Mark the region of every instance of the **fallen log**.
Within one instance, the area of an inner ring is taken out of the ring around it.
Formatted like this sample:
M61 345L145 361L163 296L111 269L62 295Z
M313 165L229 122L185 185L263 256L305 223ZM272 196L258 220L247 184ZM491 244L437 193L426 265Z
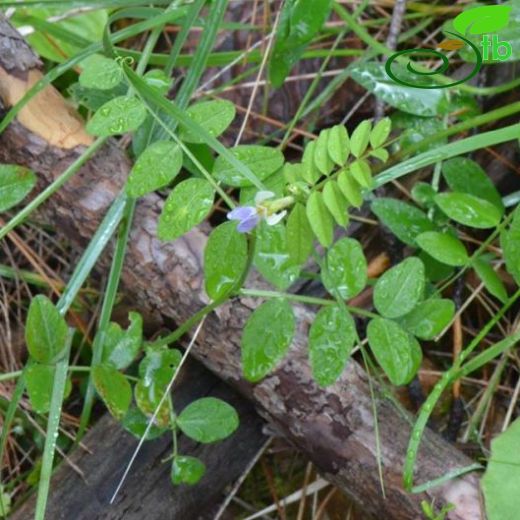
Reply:
M174 391L173 398L176 409L181 410L191 402L202 397L211 396L226 400L236 408L240 418L240 427L231 437L220 443L209 445L197 444L181 434L178 439L179 453L196 456L206 464L207 472L197 486L172 486L170 478L171 462L162 462L172 454L172 440L170 434L145 443L135 462L134 468L114 503L110 505L110 499L137 444L136 438L121 430L120 424L106 414L84 438L83 443L92 453L79 449L75 450L71 457L72 462L86 475L84 480L67 464L62 464L53 476L46 517L55 520L65 519L86 520L139 520L144 517L150 520L211 519L215 509L224 498L225 488L235 482L247 468L249 463L263 447L267 439L262 433L262 422L251 404L197 363L193 362L186 369L184 380ZM11 515L12 520L30 520L34 515L35 498L34 494L20 509Z
M412 420L375 389L381 451L378 459L372 402L366 373L354 362L350 362L338 383L326 389L319 388L311 377L306 351L306 333L315 313L302 306L294 305L298 323L297 332L289 354L279 368L259 384L253 385L242 378L239 343L243 324L258 302L249 298L235 298L208 316L192 353L218 376L228 382L253 401L262 415L315 463L322 475L342 489L361 506L367 517L402 520L421 518L420 500L434 501L439 507L449 502L457 507L447 516L452 520L479 520L485 516L481 511L478 477L473 473L413 496L402 488L401 473ZM156 236L156 224L163 200L153 193L139 201L123 274L124 288L141 309L153 314L157 320L168 319L180 324L208 302L203 283L202 260L207 237L206 228L199 227L174 243L161 243ZM49 87L26 107L26 113L13 122L0 138L0 161L27 165L39 174L42 187L52 181L83 151L86 137L78 116L72 114L57 92ZM62 234L75 243L86 244L125 181L131 164L124 153L112 142L106 146L46 204L46 214ZM20 36L12 30L5 19L0 19L0 96L6 109L12 104L12 84L16 81L17 97L39 76L39 61ZM417 480L423 482L470 464L471 460L431 431L427 431L417 460ZM45 117L49 99L54 99L53 118L49 117L47 127L37 124L40 117ZM261 278L253 273L248 280L248 286L262 287ZM381 491L378 461L381 466L385 487L385 497ZM68 124L59 124L58 110L70 119Z

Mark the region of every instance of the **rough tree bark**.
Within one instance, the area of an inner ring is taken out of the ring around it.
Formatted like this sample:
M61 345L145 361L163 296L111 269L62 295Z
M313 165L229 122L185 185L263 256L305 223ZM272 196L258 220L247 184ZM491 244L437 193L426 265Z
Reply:
M372 403L366 373L354 362L350 362L339 382L328 389L321 389L313 382L307 361L306 333L315 313L302 306L294 305L298 323L297 332L289 353L278 369L259 384L253 385L242 379L239 341L244 322L259 302L248 298L235 298L208 316L193 352L209 369L232 385L254 402L261 414L314 462L324 476L342 489L360 505L369 517L402 520L421 519L420 500L435 500L437 505L452 502L457 507L448 515L451 520L482 520L478 476L470 474L418 495L406 493L401 485L401 471L410 430L410 420L387 399L377 396L377 411L380 424L381 461L386 497L382 495L379 477ZM159 196L153 194L139 201L123 276L124 289L134 297L140 307L155 314L158 319L169 318L180 324L209 301L203 287L202 261L207 235L203 228L196 229L174 243L161 243L156 236L156 222L163 203ZM0 137L0 161L27 165L39 174L42 186L52 181L81 153L88 139L77 116L71 113L57 93L49 86ZM61 233L77 243L86 244L105 212L124 184L130 167L127 157L113 142L105 147L46 205L46 213ZM12 30L5 20L0 20L0 96L7 109L39 75L39 62L22 39ZM418 457L417 480L422 482L469 464L471 460L431 431L427 431ZM253 273L247 285L258 287L262 285L260 278ZM69 124L62 124L62 115Z

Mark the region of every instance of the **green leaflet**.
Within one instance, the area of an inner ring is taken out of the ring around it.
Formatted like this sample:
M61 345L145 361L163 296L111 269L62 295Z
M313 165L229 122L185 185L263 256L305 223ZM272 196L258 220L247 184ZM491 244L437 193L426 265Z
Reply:
M124 77L122 69L116 61L101 55L96 54L90 56L81 62L82 71L79 78L79 83L83 88L103 90L110 90L118 86Z
M30 170L21 166L15 165L2 164L0 167L0 212L7 210L19 203L29 194L36 184L36 175Z
M370 143L373 149L377 149L385 143L389 136L392 128L392 123L390 118L386 117L378 122L373 129L370 134Z
M204 220L210 211L213 205L214 193L213 187L205 180L197 178L191 178L179 183L172 191L165 202L158 224L158 237L162 240L176 240L189 231Z
M499 299L502 303L506 303L508 296L507 291L500 277L490 264L482 257L478 257L477 259L473 260L472 265L479 277L490 294Z
M396 318L404 315L410 312L418 303L423 297L425 282L424 265L420 259L416 257L409 257L387 271L378 279L374 289L374 293L373 298L375 307L382 316L389 318Z
M391 320L380 318L374 318L369 323L367 329L367 336L370 347L377 361L393 384L398 386L409 383L413 378L417 372L422 358L422 354L420 346L415 338L404 330L399 324Z
M25 333L25 337L30 355L35 360L40 363L47 364L53 364L60 360L66 350L66 342L68 334L68 330L66 322L59 312L49 299L43 295L38 295L31 300L27 319Z
M357 182L353 177L351 171L347 169L343 169L339 174L337 180L338 186L350 204L356 208L360 208L363 203L363 197L360 186Z
M325 185L323 189L323 200L327 208L333 216L338 225L345 227L347 226L349 220L348 211L348 202L339 187L336 181L330 180Z
M226 438L232 434L239 426L239 420L238 415L234 408L225 402L219 399L211 397L205 397L197 400L185 407L177 418L176 423L182 432L195 441L203 443L212 443Z
M240 145L229 150L235 156L238 161L247 166L258 179L263 180L267 178L281 168L284 162L284 157L281 151L275 148L256 145ZM252 184L236 167L226 160L223 156L219 156L215 162L213 174L216 179L230 186L239 187L251 186Z
M340 376L344 369L353 347L357 336L355 323L352 317L344 307L336 306L324 306L316 315L309 332L309 352L310 362L314 379L322 386L332 385Z
M373 186L373 182L371 170L370 166L368 162L362 159L359 159L351 164L351 172L353 177L361 187L369 189Z
M314 151L314 161L315 165L321 174L325 175L329 175L334 168L334 163L332 159L329 154L329 140L330 130L326 129L321 131L318 138L315 142Z
M135 130L144 122L146 115L146 109L143 103L137 97L121 96L112 99L99 108L87 124L86 127L87 132L95 136L104 137L121 134Z
M254 265L266 280L281 289L285 289L294 283L298 277L301 268L293 262L290 257L286 228L282 222L274 226L270 226L265 222L261 222L257 229L257 239L255 247Z
M220 136L229 126L235 117L236 112L234 104L226 100L212 100L198 103L189 107L186 112L188 117L207 131L211 136L216 137ZM179 135L182 140L191 143L204 143L205 139L196 133L187 129L181 125Z
M241 341L242 349L242 362L245 378L252 382L257 382L270 373L284 357L289 348L295 332L295 319L291 306L284 300L273 300L267 301L261 305L251 314L244 328Z
M328 144L328 152L331 159L339 166L344 166L348 159L350 152L350 139L347 130L344 125L336 125L329 129Z
M122 427L133 435L138 439L142 438L148 426L149 418L142 413L137 407L131 406L121 422ZM145 440L152 440L164 434L166 430L165 428L160 428L154 425L149 428L149 430Z
M312 229L319 241L324 247L328 247L332 244L333 238L334 224L333 219L324 202L322 193L313 190L307 201L306 211L309 222Z
M445 214L453 220L464 225L480 229L484 229L496 227L499 223L503 214L503 210L499 210L495 205L488 201L466 193L453 192L455 193L446 193L438 194L435 198L435 202Z
M384 198L378 198L373 201L371 205L372 211L387 228L400 240L406 244L412 246L416 246L416 239L418 235L427 231L433 231L435 228L434 224L427 218L426 214L416 207L396 199Z
M520 418L511 424L507 430L495 438L491 444L491 456L485 473L481 481L486 505L486 510L489 520L513 520L517 518L520 507L520 495L518 491L518 483L520 479L520 452L518 448L520 441Z
M286 230L287 244L287 249L291 261L296 265L301 265L305 263L312 251L314 237L303 204L297 203L292 210L288 218Z
M351 152L355 157L359 159L364 153L368 147L372 128L370 121L366 120L360 123L353 132L351 138Z
M513 277L518 285L520 286L520 206L517 206L514 211L514 215L510 226L508 230L503 231L500 238L500 242L503 252L504 259L506 263L506 267L508 271Z
M302 159L302 174L303 178L308 184L312 186L320 179L321 175L320 171L316 165L315 161L315 157L316 141L310 141L305 147Z
M166 186L175 179L182 166L183 158L182 150L177 144L170 141L156 141L145 149L135 163L130 173L126 188L127 193L132 197L139 197L157 190Z
M276 39L269 62L269 78L275 87L280 87L292 68L297 62L303 53L306 47L320 30L328 18L332 5L332 0L287 0L284 4L276 34Z
M171 476L172 483L175 485L185 484L192 485L198 483L205 473L206 468L203 462L197 458L189 456L183 456L179 455L174 458L172 465Z
M328 292L334 296L338 296L345 300L351 299L357 295L366 287L367 281L367 262L361 245L357 240L349 238L343 238L334 244L327 253L325 265L321 273L322 281Z
M97 392L103 400L109 411L117 420L122 420L129 408L132 397L132 390L130 385L125 376L111 366L106 365L93 366L91 374L94 385Z
M399 319L399 323L403 328L418 338L425 340L432 340L448 326L454 316L455 310L455 306L452 300L446 299L432 298L420 303L408 314Z
M103 338L103 353L102 360L104 364L108 364L119 370L127 368L134 360L138 354L142 344L142 318L138 313L130 312L129 315L130 324L127 330L123 330L117 323L110 323Z
M457 236L447 232L441 232L431 231L420 234L416 239L417 244L425 251L439 262L452 266L463 266L470 260L464 245Z
M205 287L207 293L214 301L223 297L236 287L247 266L247 240L244 234L237 232L235 222L226 222L214 229L210 235L204 253L204 265Z
M33 410L37 413L44 414L50 411L56 368L54 365L45 365L37 363L27 365L24 371L24 375L27 392ZM67 378L64 394L64 398L68 397L72 388L71 380Z
M462 157L456 157L442 163L442 173L448 185L452 191L466 193L487 201L495 205L503 213L504 207L501 196L498 192L494 184L481 167L474 161L470 159Z

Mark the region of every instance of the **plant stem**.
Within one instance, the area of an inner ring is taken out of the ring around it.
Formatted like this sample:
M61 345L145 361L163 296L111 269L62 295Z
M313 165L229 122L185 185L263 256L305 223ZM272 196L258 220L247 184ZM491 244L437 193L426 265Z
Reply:
M324 306L337 305L337 301L296 294L286 293L276 291L253 289L241 289L240 294L244 296L250 296L262 298L281 298L307 304ZM346 309L355 314L370 318L378 317L376 314L358 307L346 305Z
M48 418L46 435L42 460L35 512L34 520L44 520L47 501L52 473L54 456L64 396L68 370L68 361L71 343L74 332L73 329L69 329L69 333L67 341L67 346L62 360L56 363L49 415Z

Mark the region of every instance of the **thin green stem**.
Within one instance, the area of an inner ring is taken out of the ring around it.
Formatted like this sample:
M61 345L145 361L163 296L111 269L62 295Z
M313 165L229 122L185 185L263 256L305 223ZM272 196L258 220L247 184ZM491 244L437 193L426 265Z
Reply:
M285 293L277 291L254 289L241 289L240 294L244 296L250 296L262 298L281 298L296 302L314 305L327 306L335 305L338 303L334 300L326 299L290 293ZM377 317L377 314L355 306L346 305L346 309L351 312L364 317L373 318Z
M67 346L62 360L56 363L51 399L49 416L48 417L47 428L39 479L37 498L35 509L35 520L44 520L53 467L53 464L64 396L68 370L69 353L74 331L70 328L67 342Z

